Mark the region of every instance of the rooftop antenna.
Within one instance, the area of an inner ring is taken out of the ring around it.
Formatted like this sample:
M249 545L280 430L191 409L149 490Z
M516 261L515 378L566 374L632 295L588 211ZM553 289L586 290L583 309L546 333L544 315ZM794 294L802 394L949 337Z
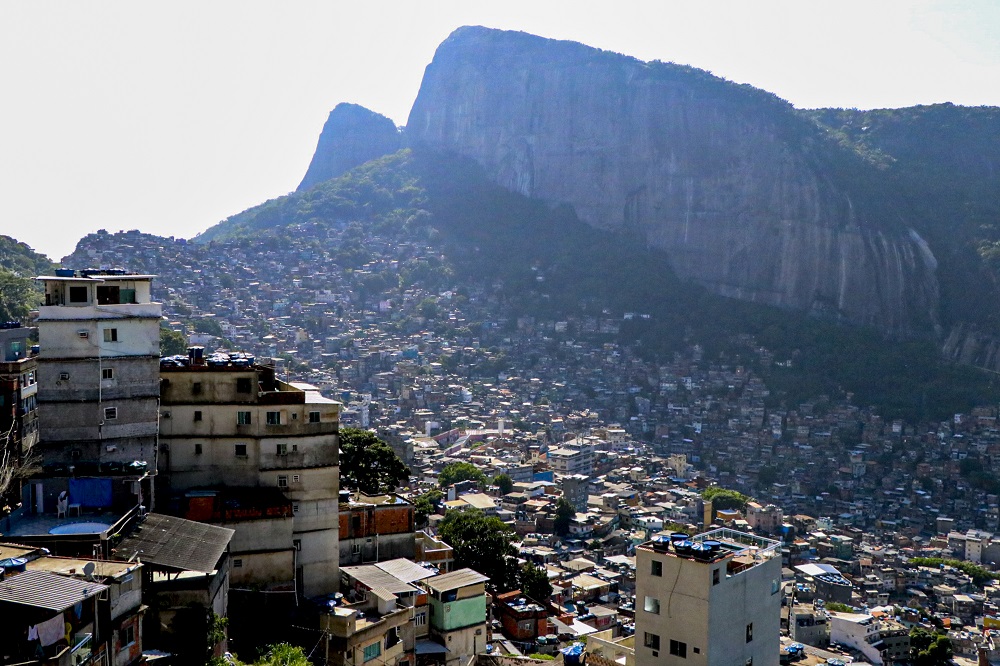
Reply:
M83 572L86 580L90 581L94 581L93 574L97 565L93 562L87 562L83 568Z

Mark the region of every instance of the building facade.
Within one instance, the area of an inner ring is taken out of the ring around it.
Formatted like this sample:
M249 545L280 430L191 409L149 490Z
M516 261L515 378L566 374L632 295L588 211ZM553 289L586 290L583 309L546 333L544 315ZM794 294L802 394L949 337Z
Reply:
M639 545L636 550L636 666L670 665L715 666L776 666L779 662L779 639L781 600L781 562L779 542L732 530L721 528L704 533L689 540L661 538Z
M232 549L234 580L242 578L239 569L246 567L245 582L271 586L293 583L300 595L311 596L337 591L338 581L339 403L322 397L314 386L278 381L273 366L256 364L243 356L203 360L198 349L193 347L187 363L165 360L160 369L162 381L160 489L171 498L172 510L191 518L225 525L236 530Z

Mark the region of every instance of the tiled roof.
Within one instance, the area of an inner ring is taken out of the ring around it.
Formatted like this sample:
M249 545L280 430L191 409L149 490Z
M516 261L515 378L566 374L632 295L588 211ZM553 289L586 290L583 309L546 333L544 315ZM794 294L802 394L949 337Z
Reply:
M442 592L460 588L488 581L489 577L468 568L463 569L440 575L426 580L426 585L435 591Z
M0 583L0 602L5 602L47 609L58 612L66 609L85 599L95 596L109 588L98 583L60 575L44 571L26 571L8 577Z

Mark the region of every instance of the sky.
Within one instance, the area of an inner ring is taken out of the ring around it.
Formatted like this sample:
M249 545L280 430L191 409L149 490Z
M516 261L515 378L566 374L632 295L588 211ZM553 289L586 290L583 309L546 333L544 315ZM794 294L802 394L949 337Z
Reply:
M644 59L688 64L774 93L801 108L825 107L888 108L944 102L966 105L1000 105L1000 3L995 0L787 0L640 0L502 0L370 0L360 2L293 0L141 1L0 0L0 230L58 261L88 232L136 229L165 236L191 237L230 215L295 189L305 172L328 112L341 101L361 104L403 125L436 46L460 25L480 25L575 41Z

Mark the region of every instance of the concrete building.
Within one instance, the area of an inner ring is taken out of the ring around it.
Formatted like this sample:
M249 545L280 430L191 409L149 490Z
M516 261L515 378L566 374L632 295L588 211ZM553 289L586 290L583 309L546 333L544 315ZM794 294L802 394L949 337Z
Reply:
M830 625L826 611L811 604L796 604L789 610L789 634L793 641L817 647L827 647L830 642Z
M561 482L561 487L563 495L576 511L581 513L586 511L589 493L589 477L579 474L575 474L562 477Z
M232 547L233 579L275 588L294 586L300 595L313 596L336 591L338 584L339 403L322 397L314 387L304 384L289 384L276 379L274 366L256 363L241 355L201 359L200 350L193 347L186 361L165 359L160 368L162 381L160 489L169 496L174 513L236 529Z
M593 471L593 449L592 444L575 441L571 442L565 442L561 447L549 449L546 455L549 465L554 472L564 475L572 475L579 474L589 477Z
M485 583L489 578L471 569L465 568L421 581L429 594L431 636L447 649L446 666L465 664L469 658L484 650L488 640Z
M876 617L870 614L830 612L830 637L831 641L860 651L869 662L877 666L897 661L910 660L910 645L909 630L901 624L886 617Z
M696 666L729 666L736 664L759 666L776 666L779 662L779 638L781 599L781 566L780 543L750 534L722 528L671 544L669 538L660 537L636 547L636 665L640 666L692 664Z
M18 323L0 324L0 468L13 470L22 466L38 439L37 404L37 359L29 354L30 336L34 329L23 328ZM21 485L18 477L11 477L6 496L0 486L0 513L3 505L15 505L21 496Z
M750 528L758 532L770 535L776 535L780 533L784 519L783 511L778 507L772 504L764 505L751 501L747 503L746 510L746 520Z
M342 491L339 508L339 560L341 566L378 562L400 558L413 558L415 554L415 540L414 509L413 505L397 495L392 494L369 496L359 492L352 494Z
M159 383L159 335L162 307L151 300L151 275L125 274L121 271L66 271L54 276L39 277L45 288L45 299L37 317L40 351L38 359L40 443L45 462L72 465L99 465L110 469L143 460L151 473L156 470Z

